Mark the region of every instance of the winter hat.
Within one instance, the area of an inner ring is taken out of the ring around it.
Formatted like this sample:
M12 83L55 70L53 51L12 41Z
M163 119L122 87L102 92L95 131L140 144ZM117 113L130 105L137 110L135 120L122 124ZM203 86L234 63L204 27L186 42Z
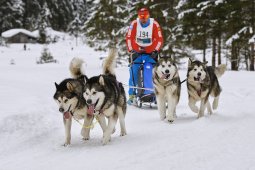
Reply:
M138 18L143 19L148 19L150 15L149 12L150 11L146 8L142 8L138 10Z

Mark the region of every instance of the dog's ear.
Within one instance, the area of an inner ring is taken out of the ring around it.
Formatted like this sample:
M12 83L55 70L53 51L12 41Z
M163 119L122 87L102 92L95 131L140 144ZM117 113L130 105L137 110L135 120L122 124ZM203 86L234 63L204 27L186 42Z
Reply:
M55 82L55 86L57 90L59 86L59 85Z
M208 64L208 61L206 61L202 63L205 65Z
M159 62L158 61L155 65L155 67L158 67L159 66Z
M103 86L104 86L105 82L104 83L104 79L102 75L100 75L99 80L99 84Z
M174 56L171 55L170 58L171 63L175 63L175 59Z
M88 77L86 76L84 76L84 79L83 84L85 85L88 81Z
M190 67L192 63L191 57L190 59L189 57L188 63L188 67Z
M67 82L66 87L67 85L67 89L71 92L73 92L75 88L74 87L72 83L71 82Z

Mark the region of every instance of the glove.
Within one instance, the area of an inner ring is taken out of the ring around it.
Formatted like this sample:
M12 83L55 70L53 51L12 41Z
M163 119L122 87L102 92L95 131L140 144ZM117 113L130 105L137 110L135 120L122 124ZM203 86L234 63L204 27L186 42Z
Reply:
M152 58L157 62L158 61L158 57L159 53L158 51L153 51L151 54L151 58Z
M138 56L139 58L139 53L137 53L137 52L132 50L129 58L129 63L132 63Z
M145 48L143 47L139 47L140 53L144 53L145 52Z

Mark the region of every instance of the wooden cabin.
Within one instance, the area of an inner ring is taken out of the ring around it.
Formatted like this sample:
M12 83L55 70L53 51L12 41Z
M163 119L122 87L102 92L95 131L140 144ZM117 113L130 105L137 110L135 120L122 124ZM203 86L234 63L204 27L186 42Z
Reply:
M31 32L27 30L23 29L10 29L12 30L8 30L2 33L2 37L5 41L7 43L36 43L38 38L38 37Z

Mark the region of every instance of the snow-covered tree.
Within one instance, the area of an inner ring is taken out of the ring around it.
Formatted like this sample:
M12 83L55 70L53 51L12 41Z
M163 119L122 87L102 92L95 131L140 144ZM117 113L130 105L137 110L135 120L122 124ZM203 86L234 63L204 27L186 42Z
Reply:
M41 5L40 4L38 1L39 0L32 0L34 1L28 0L23 0L24 4L24 13L22 21L22 27L24 28L32 31L38 28L39 23L38 18L40 18Z
M24 13L24 2L23 4L22 0L1 0L0 5L0 33L9 29L14 28L20 28L22 25L22 17Z
M83 29L87 38L87 42L89 45L94 47L99 50L107 50L108 47L113 46L117 47L121 44L123 39L125 35L125 27L127 26L127 22L125 19L127 15L126 0L99 0L97 1L93 1L93 7L89 10L91 11L90 15L88 19L85 23Z
M78 43L78 39L81 29L82 31L82 27L81 23L82 23L80 19L79 14L77 14L77 15L73 21L69 24L68 32L72 35L74 35L76 39L76 46Z
M50 13L48 7L46 3L45 2L41 10L40 16L38 30L39 28L39 37L40 35L39 42L42 43L46 43L47 37L46 28L50 25L49 21Z

